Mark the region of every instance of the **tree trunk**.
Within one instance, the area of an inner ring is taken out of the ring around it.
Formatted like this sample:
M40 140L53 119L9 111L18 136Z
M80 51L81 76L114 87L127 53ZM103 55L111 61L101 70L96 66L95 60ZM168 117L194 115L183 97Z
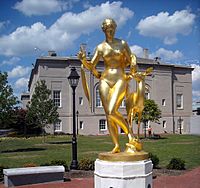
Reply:
M45 143L45 128L43 126L43 143Z
M146 139L146 121L144 121L144 136Z

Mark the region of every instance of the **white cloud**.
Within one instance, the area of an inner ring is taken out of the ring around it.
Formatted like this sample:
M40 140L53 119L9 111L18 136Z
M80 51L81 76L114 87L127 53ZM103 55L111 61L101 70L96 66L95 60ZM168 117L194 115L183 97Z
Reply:
M200 83L199 85L200 81L200 65L195 64L191 64L191 65L194 69L192 72L192 78L193 88L193 92L196 96L199 92L200 95Z
M137 45L132 45L134 46L130 46L131 51L138 57L143 57L143 48Z
M163 48L159 48L156 52L150 54L150 58L160 57L161 58L165 61L173 61L181 59L183 56L182 52L181 52L178 50L174 51L170 50L167 50Z
M12 33L8 35L0 37L0 54L9 56L14 55L27 55L32 54L35 47L38 46L42 51L54 50L58 51L65 50L68 48L70 48L74 41L82 34L87 34L91 32L100 27L102 21L107 17L111 17L115 19L119 26L123 25L127 20L133 16L133 12L127 8L122 8L122 2L113 2L111 3L107 2L90 8L89 9L77 14L76 13L68 12L64 14L52 25L48 28L40 22L38 22L29 27L30 26L25 26L19 27Z
M152 53L149 52L149 58L154 59L155 57L159 57L164 61L173 61L181 59L183 56L182 52L181 52L178 50L173 51L171 50L167 50L163 48L159 48L158 50ZM144 54L143 47L136 45L132 45L134 46L130 46L131 51L135 54L136 54L137 57L144 57Z
M0 30L4 28L4 27L10 23L10 21L8 20L6 21L0 22Z
M17 2L14 6L13 8L19 11L28 16L37 15L47 15L52 13L64 11L64 10L72 8L73 4L74 3L78 1L79 0L70 0L66 1L62 0L22 0L21 2Z
M199 102L200 98L200 83L199 85L200 81L200 65L196 64L191 64L191 65L194 69L192 72L192 84L193 92L192 90L193 96L193 98L198 100Z
M200 65L195 64L191 64L191 65L194 69L192 73L192 80L195 81L199 81L200 84Z
M3 65L11 65L15 64L21 60L19 57L13 57L7 60L2 61L1 65L0 63L1 67Z
M25 77L21 78L20 78L16 81L14 87L15 85L15 89L26 88L27 88L29 79L27 78L23 78Z
M8 77L11 78L19 77L29 74L31 69L30 67L26 67L18 66L14 68L13 67L12 71L9 71L8 73Z
M152 37L161 38L164 40L164 43L169 45L177 42L177 36L178 34L187 35L191 32L195 19L196 16L193 14L188 10L183 10L179 11L175 11L173 15L169 15L169 13L167 12L161 12L156 15L151 16L141 20L138 24L136 28L138 29L140 34L144 36L148 36Z
M200 90L192 90L192 93L194 101L197 100L199 103L200 99Z
M84 1L83 4L83 8L87 9L91 7L92 6L89 1Z

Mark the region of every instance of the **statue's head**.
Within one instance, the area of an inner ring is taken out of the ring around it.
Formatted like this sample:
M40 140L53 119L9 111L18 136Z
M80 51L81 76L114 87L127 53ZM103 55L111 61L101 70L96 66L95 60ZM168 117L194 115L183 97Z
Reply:
M116 22L112 19L110 18L106 18L103 22L101 28L102 26L102 30L105 32L107 28L110 28L111 27L115 30L117 26Z

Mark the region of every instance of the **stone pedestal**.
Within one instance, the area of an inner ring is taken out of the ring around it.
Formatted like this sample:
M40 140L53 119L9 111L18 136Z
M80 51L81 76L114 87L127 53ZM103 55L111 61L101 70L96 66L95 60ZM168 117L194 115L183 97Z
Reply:
M95 188L152 188L152 170L153 166L151 160L147 159L147 160L136 161L130 162L119 162L105 161L97 159L95 162Z

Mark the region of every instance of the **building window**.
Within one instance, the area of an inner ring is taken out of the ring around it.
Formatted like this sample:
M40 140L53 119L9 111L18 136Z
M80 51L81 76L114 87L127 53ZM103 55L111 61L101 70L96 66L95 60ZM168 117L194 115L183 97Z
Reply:
M102 103L100 98L99 87L97 87L96 90L96 107L102 107Z
M99 130L102 131L107 130L106 121L105 119L101 119L100 121L99 119Z
M121 104L120 107L121 108L125 108L126 106L126 104L125 99L123 99Z
M177 94L176 97L176 105L177 109L183 109L183 94Z
M145 99L150 99L150 93L149 92L145 92Z
M80 129L83 129L84 128L84 124L83 121L80 121Z
M164 120L162 124L164 129L165 127L166 129L166 121Z
M164 99L162 99L162 106L166 106L166 100Z
M54 90L53 93L53 97L54 105L60 107L61 107L61 91L59 90Z
M83 105L83 97L79 97L79 105Z
M62 122L61 121L54 124L54 131L57 132L61 132L62 130Z

